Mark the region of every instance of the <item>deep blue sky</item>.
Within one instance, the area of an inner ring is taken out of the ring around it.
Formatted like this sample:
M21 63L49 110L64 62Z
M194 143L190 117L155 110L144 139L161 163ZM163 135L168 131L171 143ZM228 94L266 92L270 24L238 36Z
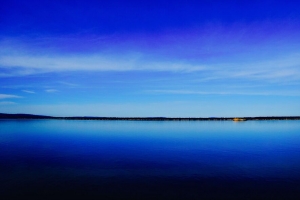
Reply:
M300 2L294 1L129 1L12 1L0 0L0 112L46 114L61 116L77 115L94 116L152 116L185 117L300 115Z

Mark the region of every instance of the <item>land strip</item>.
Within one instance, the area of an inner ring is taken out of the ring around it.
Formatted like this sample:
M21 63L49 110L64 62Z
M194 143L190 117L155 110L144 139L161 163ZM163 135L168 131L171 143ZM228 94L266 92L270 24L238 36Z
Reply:
M233 121L238 121L259 120L300 120L300 116L271 116L249 117L208 117L200 118L202 117L197 118L193 117L189 118L185 117L135 117L92 117L88 116L66 117L58 117L41 115L23 114L12 114L0 113L0 119L46 119L67 120L107 120L140 121Z

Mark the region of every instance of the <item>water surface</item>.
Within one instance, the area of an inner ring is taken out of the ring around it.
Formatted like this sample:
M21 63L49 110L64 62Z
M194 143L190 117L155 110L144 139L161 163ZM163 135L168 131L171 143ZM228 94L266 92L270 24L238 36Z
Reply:
M1 192L8 198L46 198L55 199L59 198L132 199L240 199L300 199L300 121L249 121L245 122L217 121L83 121L57 120L0 120L0 170Z

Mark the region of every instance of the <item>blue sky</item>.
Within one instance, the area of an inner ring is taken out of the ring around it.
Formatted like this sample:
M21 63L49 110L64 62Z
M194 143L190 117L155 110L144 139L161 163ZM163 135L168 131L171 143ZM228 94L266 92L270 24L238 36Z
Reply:
M0 112L41 114L61 116L131 116L202 117L251 116L300 115L300 2L294 1L126 1L111 1L107 2L97 1L8 1L0 0Z

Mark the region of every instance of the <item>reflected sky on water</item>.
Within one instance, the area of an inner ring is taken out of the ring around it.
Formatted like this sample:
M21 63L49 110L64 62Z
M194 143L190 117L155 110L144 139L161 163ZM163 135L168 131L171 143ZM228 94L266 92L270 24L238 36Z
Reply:
M205 122L193 121L182 121L178 122L168 121L77 121L51 120L0 120L1 133L0 137L1 159L2 168L12 172L19 169L52 170L66 170L70 173L86 173L96 176L104 177L111 176L151 176L200 177L248 178L300 178L300 121L251 121L243 122L221 121L209 121Z

